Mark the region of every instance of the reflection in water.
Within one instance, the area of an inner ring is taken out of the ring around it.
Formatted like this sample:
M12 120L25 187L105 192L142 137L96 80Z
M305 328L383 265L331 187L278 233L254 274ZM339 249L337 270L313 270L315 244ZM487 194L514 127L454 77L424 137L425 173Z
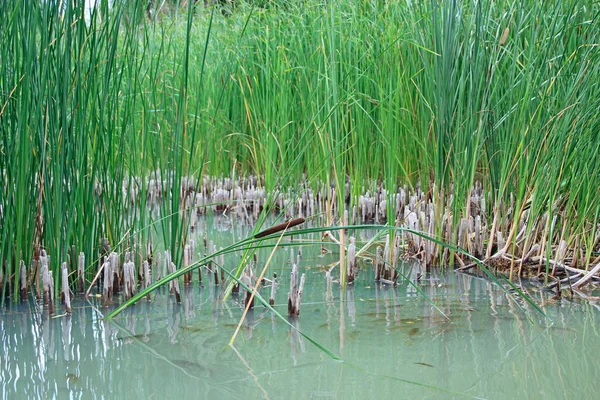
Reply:
M73 302L73 314L52 318L38 303L6 304L0 318L0 398L170 398L177 397L202 398L382 398L386 396L409 398L446 398L454 396L438 389L485 398L507 398L582 397L595 392L595 372L600 369L598 311L593 305L562 301L544 306L554 324L548 327L535 311L522 312L521 306L488 280L467 274L425 272L419 265L406 265L396 287L374 284L372 271L362 273L354 286L341 291L323 268L307 268L301 318L289 322L344 359L345 363L333 361L298 333L257 303L254 311L248 315L233 348L226 347L244 310L236 298L223 303L217 300L222 288L206 278L204 290L195 285L184 287L181 305L165 291L153 296L151 303L144 299L110 323L101 318L108 311L92 297L90 302ZM288 287L291 253L282 251L273 261L282 287ZM333 262L334 255L321 258L304 248L301 264L317 259L324 264ZM287 307L287 291L277 292L275 308L285 314ZM432 300L427 302L409 280ZM541 302L544 294L530 291ZM234 254L225 264L235 266ZM445 318L436 307L450 318Z

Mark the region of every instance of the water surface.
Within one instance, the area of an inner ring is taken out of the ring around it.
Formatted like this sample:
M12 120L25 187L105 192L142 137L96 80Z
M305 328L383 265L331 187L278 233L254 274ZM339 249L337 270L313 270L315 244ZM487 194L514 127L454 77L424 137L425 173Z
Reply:
M143 300L110 323L101 317L110 311L95 297L76 300L72 315L50 315L36 302L6 305L0 319L0 399L38 398L207 398L319 399L336 398L364 399L397 398L592 398L596 391L595 376L600 367L600 338L596 305L554 299L531 288L529 292L541 305L553 324L484 278L451 272L424 274L416 286L430 298L431 302L403 278L395 288L374 283L372 270L364 270L354 286L341 291L336 283L328 286L323 265L334 263L336 255L321 256L319 248L304 248L299 270L307 275L300 318L292 323L344 361L334 360L258 303L244 322L233 347L227 346L244 311L237 297L221 302L216 299L222 288L205 278L201 288L197 283L184 288L184 300L178 305L166 290L154 295L151 302ZM277 272L280 280L275 308L286 315L291 249L282 249L277 252L267 275ZM222 226L210 236L220 245L228 244L244 233ZM406 264L402 270L413 282L421 271L418 265ZM259 254L259 267L267 260L269 250ZM233 268L238 255L230 255L225 264ZM269 290L263 290L263 295L268 298Z

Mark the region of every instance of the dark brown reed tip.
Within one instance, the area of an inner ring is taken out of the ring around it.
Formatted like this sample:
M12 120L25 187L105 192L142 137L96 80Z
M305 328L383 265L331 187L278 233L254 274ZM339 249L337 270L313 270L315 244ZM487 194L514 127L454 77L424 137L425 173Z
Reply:
M301 224L305 222L305 218L296 218L271 227L256 234L253 238L261 238L281 231Z

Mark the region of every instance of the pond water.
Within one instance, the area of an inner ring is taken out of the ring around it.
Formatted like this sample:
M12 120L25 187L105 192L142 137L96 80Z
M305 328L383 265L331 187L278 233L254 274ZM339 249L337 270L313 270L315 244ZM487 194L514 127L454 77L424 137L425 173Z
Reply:
M260 304L245 319L233 346L227 346L244 311L236 296L224 302L216 300L222 288L205 279L204 288L195 283L184 288L181 305L165 289L153 295L151 303L144 299L109 322L102 318L112 308L103 306L97 297L75 300L72 315L50 315L36 302L8 304L0 312L0 399L51 398L101 399L124 398L257 398L270 399L345 398L353 399L408 398L593 398L596 391L596 373L600 368L600 347L599 312L594 304L557 300L530 288L529 293L540 303L552 324L524 302L509 297L500 287L481 277L451 272L423 274L417 285L429 300L403 278L396 287L377 285L367 263L354 286L341 291L336 283L328 287L324 266L335 262L336 255L322 255L320 247L304 248L299 270L307 275L300 318L294 325L344 361L333 359ZM280 283L275 299L277 311L287 314L291 249L278 249L270 266L268 276L277 271ZM229 243L245 233L215 220L210 225L210 236L218 243ZM404 274L415 282L420 269L417 264L403 265ZM259 265L264 265L270 250L259 255ZM237 254L225 263L231 266ZM262 294L268 298L268 288Z

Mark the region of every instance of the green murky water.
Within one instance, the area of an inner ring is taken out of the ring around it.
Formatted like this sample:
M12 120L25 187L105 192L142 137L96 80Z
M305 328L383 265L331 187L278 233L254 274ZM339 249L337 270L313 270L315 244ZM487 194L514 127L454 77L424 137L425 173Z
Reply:
M195 284L184 289L184 301L178 305L166 290L154 296L152 302L142 301L109 323L101 318L110 308L102 308L97 298L76 301L72 316L58 315L51 317L35 302L6 305L0 315L0 399L45 398L107 399L120 398L223 398L306 399L349 398L353 399L408 398L593 398L596 391L595 375L600 368L600 341L599 312L595 305L567 301L551 302L546 295L531 291L553 322L549 328L534 310L525 312L497 286L479 277L453 273L425 274L418 285L449 318L443 316L404 279L394 288L374 284L372 271L362 273L354 287L341 292L336 284L328 291L323 265L333 262L336 256L319 256L320 249L304 249L300 268L307 276L298 328L344 360L336 362L259 304L244 322L233 347L227 345L243 312L239 299L220 302L215 300L221 289L205 279L204 289ZM268 272L277 271L281 281L276 298L277 309L286 315L291 250L278 251ZM244 233L216 219L209 236L217 243L230 243ZM403 271L414 280L420 268L408 264ZM259 256L264 263L268 256L267 250ZM227 262L231 266L237 256L233 255Z

